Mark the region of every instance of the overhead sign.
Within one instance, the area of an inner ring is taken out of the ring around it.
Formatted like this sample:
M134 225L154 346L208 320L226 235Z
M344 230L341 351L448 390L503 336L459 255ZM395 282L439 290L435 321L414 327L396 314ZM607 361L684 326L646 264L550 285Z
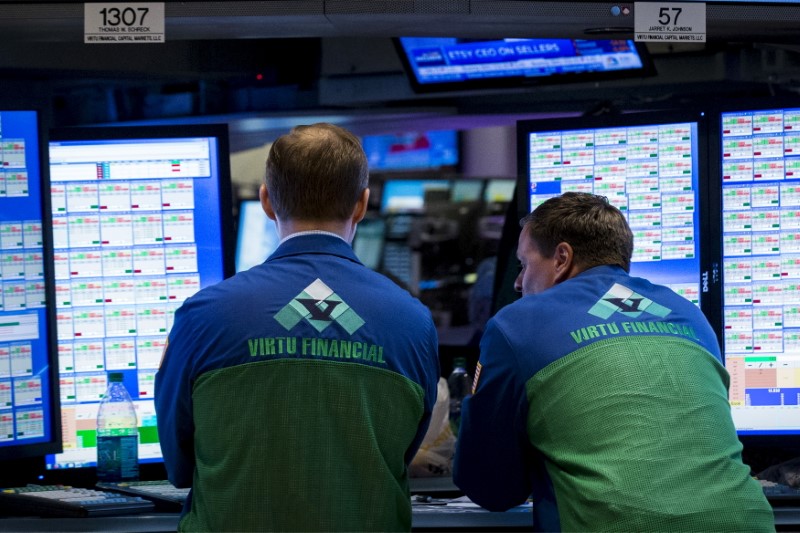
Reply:
M84 43L164 43L165 13L164 3L84 3Z
M706 42L706 3L640 2L635 2L634 7L634 41L669 42L680 42L691 43Z

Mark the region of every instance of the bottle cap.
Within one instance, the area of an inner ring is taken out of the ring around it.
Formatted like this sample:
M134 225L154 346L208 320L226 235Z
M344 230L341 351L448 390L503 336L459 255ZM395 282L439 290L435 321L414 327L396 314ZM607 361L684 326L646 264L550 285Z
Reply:
M458 357L454 358L454 368L460 367L462 368L466 368L466 358L462 357Z
M123 374L119 372L111 372L113 373L109 373L108 378L109 382L123 382Z

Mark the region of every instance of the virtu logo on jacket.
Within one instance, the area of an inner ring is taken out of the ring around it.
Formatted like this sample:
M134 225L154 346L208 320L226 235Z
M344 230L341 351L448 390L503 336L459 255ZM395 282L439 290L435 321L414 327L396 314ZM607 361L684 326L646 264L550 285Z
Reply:
M344 330L351 335L365 323L363 319L324 283L321 279L316 279L275 315L275 319L287 330L291 329L304 319L320 333L334 322L338 323Z
M639 316L644 312L663 318L670 314L671 310L650 300L636 293L630 289L620 284L616 284L587 312L603 319L607 319L612 315L617 312L631 318L635 318Z
M614 321L584 326L570 332L572 339L578 344L593 342L602 338L619 335L642 334L676 335L684 337L697 342L699 338L692 326L682 323L679 317L678 322L670 322L654 320L647 318L639 320ZM618 313L630 319L635 319L646 313L663 319L672 313L672 310L645 297L620 284L614 284L608 292L589 309L588 313L595 316L606 320Z

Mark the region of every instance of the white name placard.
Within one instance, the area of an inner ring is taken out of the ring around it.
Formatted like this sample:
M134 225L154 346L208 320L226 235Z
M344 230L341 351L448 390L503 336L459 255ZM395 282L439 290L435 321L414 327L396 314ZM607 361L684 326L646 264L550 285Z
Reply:
M162 43L165 39L165 12L164 3L84 3L84 43L92 44L113 43Z
M706 3L700 3L646 2L635 2L634 7L634 41L698 43L706 41Z

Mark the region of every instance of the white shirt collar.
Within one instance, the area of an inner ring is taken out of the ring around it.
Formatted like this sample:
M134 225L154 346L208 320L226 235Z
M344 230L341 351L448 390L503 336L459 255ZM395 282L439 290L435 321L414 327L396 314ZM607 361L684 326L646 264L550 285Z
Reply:
M345 242L347 242L341 235L331 232L320 230L309 230L305 231L302 231L290 234L285 237L281 239L280 244L282 244L288 240L296 237L308 235L326 235L335 237L340 239Z

